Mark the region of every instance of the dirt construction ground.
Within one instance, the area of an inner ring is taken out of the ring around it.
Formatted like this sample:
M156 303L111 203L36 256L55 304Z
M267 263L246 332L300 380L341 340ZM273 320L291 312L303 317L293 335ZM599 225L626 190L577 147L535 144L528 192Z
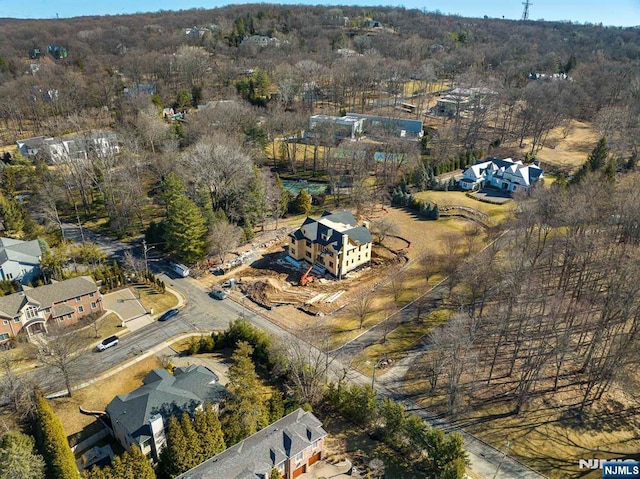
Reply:
M484 228L467 219L452 217L431 221L422 220L404 209L378 207L370 219L386 217L397 226L397 235L387 238L382 245L374 245L371 266L349 274L341 282L331 277L317 277L307 286L297 286L303 272L285 260L286 237L259 252L257 260L220 277L208 273L200 279L207 287L217 287L232 278L236 284L231 293L238 300L245 294L257 304L268 309L265 314L291 331L299 331L320 325L332 333L332 344L337 346L363 331L351 307L354 298L371 294L371 304L363 326L367 328L382 320L403 304L426 292L427 286L416 261L427 252L439 254L454 242L460 253L480 248L488 240ZM501 221L513 210L513 205L490 205L472 200L459 192L433 192L433 200L451 205L475 206L478 211L489 216L493 223ZM401 294L390 290L402 288ZM439 280L436 275L429 283ZM260 243L260 237L254 241Z

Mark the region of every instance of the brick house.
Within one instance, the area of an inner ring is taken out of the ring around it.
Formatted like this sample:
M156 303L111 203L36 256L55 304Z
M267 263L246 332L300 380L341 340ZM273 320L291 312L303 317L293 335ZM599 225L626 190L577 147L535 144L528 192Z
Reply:
M290 257L297 261L306 261L311 264L315 264L339 278L351 271L370 262L371 258L372 237L366 225L358 226L357 221L352 213L348 211L332 214L326 210L318 220L307 217L301 227L289 235L290 239L288 253Z
M89 314L103 311L102 296L92 278L87 276L82 276L34 288L24 287L24 291L6 296L0 298L0 344L24 332L29 339L33 333L47 332L47 326L53 323L57 325L71 325Z
M320 420L311 413L298 409L217 455L181 475L176 479L206 479L213 478L236 479L262 479L270 477L272 469L278 469L284 479L293 479L306 472L314 463L323 458L324 441L327 435Z

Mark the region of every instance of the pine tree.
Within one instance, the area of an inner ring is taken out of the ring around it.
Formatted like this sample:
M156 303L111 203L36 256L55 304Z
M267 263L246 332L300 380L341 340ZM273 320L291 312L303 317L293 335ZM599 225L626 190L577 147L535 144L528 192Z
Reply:
M209 403L207 403L204 408L208 434L211 438L208 442L207 446L214 455L218 454L224 451L226 447L223 433L217 410Z
M268 402L269 422L272 423L280 419L284 416L284 403L281 391L276 390L273 393Z
M283 479L283 477L279 470L277 468L273 468L270 475L270 479Z
M258 377L251 356L253 349L247 342L239 341L231 359L232 363L229 369L229 382L227 386L231 396L225 403L222 419L224 426L226 444L234 444L256 432L268 424L268 412L265 406Z
M159 197L168 209L168 205L173 199L184 196L186 190L186 186L182 178L174 172L169 172L161 184Z
M602 137L598 142L596 146L589 155L587 160L587 164L588 170L593 172L601 170L606 166L607 161L609 153L609 147L608 149L606 138Z
M203 259L206 255L206 239L207 229L203 215L192 201L185 197L179 196L170 201L167 209L165 238L168 249L175 252L178 257L183 261L189 264L195 263Z
M67 440L66 434L62 424L53 411L45 398L39 396L36 400L36 408L37 418L36 422L37 440L38 446L45 460L48 479L76 479L80 477L78 470L75 463L75 459Z
M170 479L184 472L189 469L186 459L185 451L191 446L187 442L184 435L183 430L177 418L172 416L169 420L167 430L167 444L161 453L160 462L158 469L158 474L160 478L166 479Z
M0 479L44 479L44 468L45 464L43 458L35 453L34 448L35 442L32 437L18 432L9 432L4 434L0 440Z
M189 446L184 452L185 457L184 462L188 470L203 462L203 457L201 443L201 439L195 429L191 418L187 412L183 412L180 422L186 442Z
M299 193L295 199L294 202L295 211L298 213L308 214L310 212L312 204L312 198L305 189L301 189Z

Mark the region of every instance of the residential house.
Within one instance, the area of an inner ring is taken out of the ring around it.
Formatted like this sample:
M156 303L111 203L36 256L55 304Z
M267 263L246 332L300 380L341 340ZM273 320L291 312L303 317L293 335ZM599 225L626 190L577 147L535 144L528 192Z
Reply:
M327 435L320 420L311 413L298 409L217 455L181 475L176 479L268 479L274 468L278 470L284 479L293 479L306 472L314 463L323 458L324 441Z
M526 191L535 183L544 177L542 169L536 163L528 165L524 165L521 161L515 161L510 158L503 159L490 158L478 162L466 169L459 183L461 188L465 190L473 190L488 186L493 187L511 193L522 191Z
M253 35L243 38L241 44L245 45L249 44L253 44L258 45L262 47L271 46L279 47L282 43L280 39L274 37L270 37L262 35Z
M42 251L38 240L24 241L8 238L0 238L0 280L19 281L23 284L27 284L39 276L40 272L40 262L42 258Z
M309 126L309 132L304 136L312 138L326 133L339 140L346 139L354 140L362 135L364 130L364 120L362 119L347 116L339 117L327 115L314 115L310 117Z
M289 235L290 241L288 248L288 255L296 261L303 261L317 265L321 272L328 271L336 277L341 278L350 271L370 263L371 257L372 237L367 224L358 226L357 221L352 213L348 211L343 211L339 213L332 213L325 211L319 219L306 218L301 227Z
M419 139L423 137L423 122L420 120L414 120L402 118L383 117L379 116L353 113L346 113L348 118L364 119L364 132L365 136L382 138L391 137L395 137L415 139Z
M479 105L482 99L491 94L496 94L492 90L482 87L473 87L471 88L457 88L453 89L437 100L436 106L433 108L432 113L438 116L456 117L465 112L475 105Z
M219 382L217 375L203 366L193 365L193 366L176 368L173 375L164 369L155 369L148 373L143 380L143 385L130 393L116 396L107 406L106 410L113 435L126 450L131 451L133 445L138 446L144 454L157 461L166 443L166 430L170 416L181 416L184 411L193 414L195 410L203 407L205 403L211 403L216 409L228 392Z
M353 113L348 113L344 116L340 117L325 115L314 115L310 117L309 132L304 136L315 137L321 130L332 132L336 139L355 139L364 135L376 138L396 137L418 139L423 137L423 122L419 120L413 120L401 118L382 117L378 116Z
M86 161L90 154L100 157L105 157L118 154L120 151L116 134L108 131L94 131L89 133L66 138L36 137L16 142L21 155L27 158L34 159L38 157L55 164L66 163L72 161Z
M22 292L0 297L0 342L4 342L24 332L29 340L34 333L46 332L49 324L66 325L74 324L80 319L89 314L103 311L102 297L96 284L91 277L81 276L35 288L25 288Z

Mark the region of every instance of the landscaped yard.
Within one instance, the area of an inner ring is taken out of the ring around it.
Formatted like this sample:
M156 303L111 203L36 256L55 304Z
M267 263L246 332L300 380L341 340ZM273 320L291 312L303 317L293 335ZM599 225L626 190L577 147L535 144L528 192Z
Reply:
M329 434L326 444L327 457L331 460L341 460L348 457L359 470L363 470L362 465L367 465L373 458L380 458L385 464L385 479L414 479L423 478L425 474L420 474L405 461L403 456L383 443L371 439L365 432L355 425L335 416L322 416L323 427Z
M139 301L147 311L150 311L152 307L155 313L165 311L174 307L178 304L178 298L172 293L168 291L162 293L152 286L144 284L136 284L132 288L136 296L139 296Z
M140 386L144 377L150 370L160 366L155 356L151 356L130 366L120 374L104 379L85 388L74 391L72 398L64 397L50 400L51 405L64 426L68 436L77 434L90 426L95 420L94 416L83 415L79 411L79 407L93 411L104 411L107 405L116 395L126 393Z

